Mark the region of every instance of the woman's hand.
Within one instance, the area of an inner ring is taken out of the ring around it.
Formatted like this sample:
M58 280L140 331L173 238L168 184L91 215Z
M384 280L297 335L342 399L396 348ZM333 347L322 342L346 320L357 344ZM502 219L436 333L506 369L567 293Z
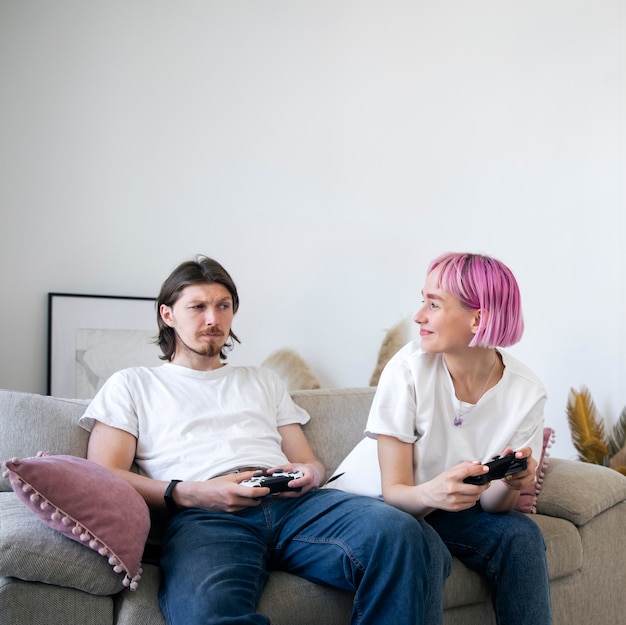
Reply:
M462 481L469 475L478 475L488 470L479 462L463 462L445 471L432 480L418 485L414 485L413 446L408 443L404 443L393 437L378 434L378 450L383 496L386 502L420 518L424 517L435 509L458 511L472 507L490 485L479 485L466 484Z
M512 448L508 448L503 451L503 455L507 455L514 452L517 459L526 458L527 462L527 467L523 470L492 483L492 488L481 496L481 505L485 511L494 513L505 512L512 510L517 502L519 498L520 491L531 486L535 483L536 475L537 462L532 456L532 450L529 446L513 452Z
M519 491L531 486L535 483L536 475L537 462L532 456L532 450L529 446L516 451L515 456L517 459L526 458L527 464L527 468L512 475L507 476L502 480L506 485L510 489ZM507 455L514 452L508 447L502 454Z
M425 505L432 509L438 509L455 512L473 507L485 491L490 487L490 483L480 485L468 484L463 481L467 477L480 475L486 472L487 468L479 462L462 462L443 472L433 479L414 488L421 490L421 498Z

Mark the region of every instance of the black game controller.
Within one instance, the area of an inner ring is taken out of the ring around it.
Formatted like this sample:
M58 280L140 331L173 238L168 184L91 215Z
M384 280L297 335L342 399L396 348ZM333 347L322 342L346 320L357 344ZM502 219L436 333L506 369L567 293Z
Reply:
M292 480L303 477L303 474L299 471L288 472L280 470L276 470L272 475L259 474L255 474L251 479L242 481L241 484L245 486L256 487L268 487L270 490L270 494L292 491L297 492L301 491L300 487L290 488L287 484Z
M483 485L495 479L500 479L518 472L527 468L527 458L516 459L514 452L503 457L495 456L492 460L485 465L489 467L489 471L480 475L467 477L463 481L470 484Z

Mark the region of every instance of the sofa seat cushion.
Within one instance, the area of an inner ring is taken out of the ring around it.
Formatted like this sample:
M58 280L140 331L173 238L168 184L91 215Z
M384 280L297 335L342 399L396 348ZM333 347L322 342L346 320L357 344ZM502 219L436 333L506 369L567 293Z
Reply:
M444 588L444 609L445 609L485 602L490 602L490 595L486 579L480 574L469 569L456 558L452 558L452 566L451 571Z
M344 625L349 622L353 603L353 593L319 585L288 573L279 571L271 571L256 612L267 616L273 625L309 625L313 622L328 625ZM117 616L116 625L166 625L158 603L158 591L160 580L160 572L157 566L145 564L141 583L136 592L123 591L114 597L115 611Z
M112 625L114 617L113 601L111 596L100 596L84 593L72 588L51 587L47 584L23 581L15 578L0 577L0 624L9 625Z
M106 558L57 532L44 524L24 506L13 492L0 492L0 576L45 583L79 590L96 595L110 595L118 592L124 588L121 576L113 571Z
M353 593L343 590L322 586L288 573L280 571L272 571L263 592L256 613L265 614L273 625L308 625L312 622L328 625L344 625L350 622L353 602Z
M113 597L116 617L115 625L167 625L160 607L158 596L158 591L161 580L161 572L158 566L144 563L142 579L136 591L131 592L128 588Z
M564 519L537 514L533 514L529 517L538 524L545 539L547 556L549 577L551 581L574 573L580 570L583 564L583 547L580 532L574 524Z

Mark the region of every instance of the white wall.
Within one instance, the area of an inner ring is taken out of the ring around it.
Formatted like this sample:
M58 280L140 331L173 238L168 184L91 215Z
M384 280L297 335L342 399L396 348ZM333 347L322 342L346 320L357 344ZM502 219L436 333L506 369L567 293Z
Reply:
M0 275L2 281L0 387L45 393L47 292L152 296L175 264L201 251L223 262L238 283L243 304L234 329L243 340L230 361L257 364L278 346L297 348L326 386L367 386L385 330L417 308L427 261L445 250L483 251L499 257L512 267L522 286L527 327L523 341L511 350L541 375L548 389L547 422L558 430L553 456L574 457L564 409L569 388L588 385L601 413L612 423L626 403L624 234L626 117L626 18L622 0L426 1L161 1L7 0L0 3Z

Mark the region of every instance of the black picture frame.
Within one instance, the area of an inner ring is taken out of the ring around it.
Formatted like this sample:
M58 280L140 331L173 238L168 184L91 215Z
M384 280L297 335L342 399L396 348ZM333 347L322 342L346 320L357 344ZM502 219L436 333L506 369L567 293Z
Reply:
M58 397L90 399L114 371L131 366L156 366L162 362L159 358L160 351L154 340L157 334L156 303L155 298L49 292L48 300L47 394Z

